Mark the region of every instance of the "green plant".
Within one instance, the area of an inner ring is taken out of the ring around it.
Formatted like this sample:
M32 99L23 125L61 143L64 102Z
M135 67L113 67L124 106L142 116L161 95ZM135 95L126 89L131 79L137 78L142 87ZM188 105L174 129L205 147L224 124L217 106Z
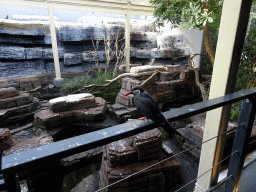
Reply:
M230 117L231 120L238 120L240 113L241 103L243 102L240 101L238 102L237 102L233 104L232 104L231 108Z
M211 61L212 65L214 64L214 54L210 45L211 45L209 35L208 24L212 28L218 28L220 23L222 8L224 0L212 0L208 1L204 0L192 0L188 1L180 0L151 0L150 3L155 7L153 15L157 18L155 22L157 26L164 26L165 21L171 22L172 27L176 28L182 25L181 28L189 28L187 29L197 28L204 31L204 42L206 49Z
M103 85L107 83L107 80L110 80L118 76L118 73L114 73L113 77L113 72L109 71L110 72L106 73L100 71L96 73L96 78L92 78L87 72L87 74L83 76L77 77L71 80L65 80L61 86L61 90L64 95L77 93L78 92L91 92L94 96L99 97L101 97L110 102L113 103L115 102L115 99L121 87L121 79L106 87L93 87L85 89L83 89L84 86L88 86L94 84L99 85Z
M246 36L245 43L243 49L239 66L238 74L237 78L235 91L237 91L249 88L254 86L253 82L256 78L255 68L256 56L256 19L253 18L251 21L250 29L249 27L247 38ZM236 121L239 117L240 110L241 106L241 102L237 102L231 106L231 119Z

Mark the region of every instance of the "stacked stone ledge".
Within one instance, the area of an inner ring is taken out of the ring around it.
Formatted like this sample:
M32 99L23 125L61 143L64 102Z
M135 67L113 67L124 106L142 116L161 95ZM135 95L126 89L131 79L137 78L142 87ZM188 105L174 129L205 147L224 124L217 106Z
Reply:
M50 100L49 101L51 107L49 109L43 110L35 114L34 119L35 123L38 128L49 129L57 128L77 123L93 122L97 122L105 119L106 115L107 108L105 100L99 97L95 98L92 94L86 93L81 94L69 95L68 96L55 98Z
M99 172L100 178L99 185L99 189L111 184L132 174L159 162L161 160L166 158L166 156L162 151L162 144L161 133L158 129L154 129L122 140L120 140L109 144L104 147L101 168ZM104 190L106 192L125 191L129 192L132 191L137 192L166 191L168 188L179 185L181 181L181 177L180 164L175 157L174 157L164 162L123 181Z
M159 70L160 72L159 74L154 76L150 81L143 85L143 88L159 103L173 102L181 99L185 99L197 96L200 94L198 89L195 83L195 74L193 70L185 69L179 65L168 65L164 66L160 65L153 66L145 65L131 68L130 72L136 74L144 72ZM126 117L133 118L136 110L134 103L133 95L123 96L127 93L134 87L143 83L151 75L147 75L136 78L127 77L122 79L122 84L121 89L116 99L116 104L110 106L110 110L111 114L117 118L121 122L126 121ZM164 67L166 71L162 71Z
M12 123L12 124L16 122L34 115L36 111L40 108L40 104L39 100L35 97L33 97L28 93L23 92L21 91L17 91L17 89L13 87L8 87L10 88L1 88L0 91L0 123L2 126L7 124Z
M29 75L36 75L54 72L54 66L52 50L49 48L51 44L51 39L49 25L47 18L31 16L19 16L21 19L13 20L15 17L8 19L0 19L0 78L6 78L19 77ZM105 67L105 63L106 59L104 45L101 43L106 39L114 39L117 33L120 33L119 39L124 38L124 22L115 22L111 21L95 24L92 20L80 23L71 23L59 22L57 18L56 23L56 28L61 72L74 71L87 71L95 66L95 50L92 44L92 40L96 42L97 40L101 41L99 48L96 50L97 54L97 59L100 63L100 67ZM155 58L155 64L164 64L168 63L177 64L185 64L190 53L189 49L186 47L185 38L181 35L173 37L163 37L164 41L158 38L152 23L141 23L138 21L131 24L131 63L140 63L144 65L150 63L151 58ZM116 57L111 60L116 62ZM122 40L120 46L124 41ZM168 43L172 45L170 47ZM173 58L179 58L176 60Z

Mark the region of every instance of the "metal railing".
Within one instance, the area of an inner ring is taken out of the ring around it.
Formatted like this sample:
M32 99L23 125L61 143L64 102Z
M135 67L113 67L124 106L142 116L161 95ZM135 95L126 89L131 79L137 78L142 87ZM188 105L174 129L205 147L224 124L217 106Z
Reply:
M108 128L86 134L67 139L46 145L29 149L8 155L2 156L1 169L4 176L4 181L1 186L9 192L19 192L20 190L19 182L17 174L43 165L47 162L51 162L94 148L143 132L147 131L156 127L158 127L158 125L150 120L148 121L133 121L118 125ZM238 129L236 130L232 153L230 159L228 175L225 182L226 186L226 191L233 191L233 189L238 183L241 173L245 156L245 148L248 144L248 142L252 129L255 113L255 106L256 88L253 89L241 91L221 97L171 110L167 112L164 112L165 117L171 122L177 121L186 118L214 109L243 100L238 125Z

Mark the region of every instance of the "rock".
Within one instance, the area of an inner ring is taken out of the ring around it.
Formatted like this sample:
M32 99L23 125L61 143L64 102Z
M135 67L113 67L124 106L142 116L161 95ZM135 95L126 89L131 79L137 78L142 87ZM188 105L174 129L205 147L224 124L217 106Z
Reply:
M85 178L74 188L69 192L93 192L99 189L99 173L97 170L95 173Z
M93 95L89 93L83 93L81 94L75 94L57 98L49 100L49 102L51 106L51 108L54 113L59 112L67 111L78 110L86 109L96 107L96 104L95 99Z
M53 89L55 86L52 84L50 84L49 87L49 89Z
M6 47L0 47L0 59L26 59L26 55L25 48L21 47L8 46Z
M147 33L149 32L153 32L157 29L156 28L153 22L152 21L142 20L137 20L136 22L132 22L131 25L131 31L137 33L135 32L139 32L137 31Z
M156 39L152 39L152 40L140 42L141 41L131 41L130 43L131 47L140 49L141 48L145 49L150 50L154 48L157 48L157 41Z
M136 51L139 49L132 47L130 49L130 57L136 57Z
M176 80L180 78L180 71L171 71L173 72L162 71L161 73L160 71L160 76L159 81L167 81Z
M64 56L64 65L74 65L81 64L82 62L82 54L80 53L65 53Z
M102 146L100 147L94 148L71 156L61 159L61 164L65 167L76 164L84 162L88 160L89 159L97 157L95 156L99 156L101 157L103 151L103 147Z
M53 138L50 136L45 135L41 135L39 136L34 136L31 138L27 138L25 139L23 138L16 141L14 143L12 147L3 151L3 155L6 155L19 152L25 150L32 148L37 147L51 143L53 143Z
M103 149L102 162L99 174L100 177L99 188L103 188L131 175L137 173L135 177L131 177L105 189L104 191L144 191L148 192L159 191L166 191L170 188L181 184L181 175L180 164L175 157L168 159L162 150L162 142L161 133L157 128L152 130L141 133L106 145ZM167 160L157 165L159 161L164 159ZM142 172L139 171L149 167L150 168Z
M157 65L179 65L183 67L184 68L186 68L186 64L187 65L189 61L187 57L184 57L175 59L165 58L156 58L154 64Z
M42 48L38 47L34 48L27 48L25 49L26 53L26 59L41 59L42 57L42 50L43 52Z
M50 45L52 44L51 40L51 36L50 35L40 36L19 36L7 34L0 34L0 43L11 44L30 44L41 45L43 44Z
M58 36L60 41L75 41L73 42L80 41L91 40L94 34L94 27L93 27L89 25L87 26L79 24L68 23L64 23L59 27L59 31Z
M132 177L119 183L104 190L105 191L139 191L143 190L144 191L165 191L171 187L179 186L181 183L181 175L180 164L174 156L173 158L165 162L155 166L145 171L138 173L136 177ZM103 156L101 168L99 172L100 177L99 188L102 188L115 182L132 174L150 166L158 162L158 160L154 160L145 162L138 162L126 165L116 167L112 167L107 163L106 158L103 151ZM161 159L167 158L163 153Z
M46 99L50 99L58 97L60 97L61 93L60 95L60 88L52 84L46 84L42 83L41 86L40 90L39 88L40 96L40 97Z
M154 159L158 159L160 156L162 149L162 144L161 133L158 129L154 129L149 131L148 131L134 136L113 142L107 145L106 146L103 150L105 150L106 155L106 159L109 165L112 167L129 164L137 162L141 162L148 161Z
M188 48L184 48L180 49L179 48L169 49L161 49L155 48L151 50L151 56L154 58L161 58L176 59L182 57L188 57L190 56L190 52Z
M131 137L127 138L113 142L107 145L104 148L106 155L106 159L109 165L112 167L134 163L138 161L138 157L137 152L133 146L132 145Z
M195 72L192 70L182 70L180 73L180 79L184 79L190 81L190 80L194 81L195 79Z
M107 26L106 24L106 35L108 39L117 39L115 38L122 39L124 37L125 29L123 25L112 24L108 24Z
M161 133L157 128L146 132L145 132L132 136L132 144L138 153L138 161L141 162L150 160L155 159L159 159L161 155L162 147L162 142Z
M0 128L0 151L3 151L8 149L12 146L13 142L11 138L10 130L6 128Z
M31 60L29 61L12 61L0 62L0 78L8 78L24 76L34 74L41 74L46 73L44 62L44 60Z
M1 99L0 102L0 109L5 109L19 106L28 104L32 102L34 97L30 96L30 94L22 92L18 92L20 93L16 96L9 98Z
M7 124L12 124L23 119L25 119L29 117L33 117L35 113L35 111L39 109L40 107L40 103L38 99L34 97L32 102L28 104L24 104L20 103L18 103L23 105L12 107L4 109L0 109L0 125Z
M77 109L70 111L66 111L59 113L60 112L55 113L53 112L49 109L43 110L35 114L34 119L35 123L38 128L47 129L52 129L56 127L61 127L76 123L82 123L89 122L102 121L106 116L106 112L107 108L105 100L99 97L95 98L96 107L86 109L82 107L82 103L80 106L80 103L78 109ZM60 106L62 106L64 99L57 104ZM75 103L78 101L73 101L68 104L67 103L68 107L72 102ZM72 106L72 108L76 108L76 106ZM88 104L84 103L85 107Z
M43 59L53 59L53 53L52 49L43 49ZM59 58L64 58L65 50L62 48L58 48L58 54Z
M122 105L129 106L129 107L133 107L135 106L134 103L133 98L135 97L132 95L124 96L125 94L129 92L130 91L124 90L126 89L121 89L117 96L116 101L118 103Z
M16 96L19 94L17 90L18 89L16 89L13 87L7 87L9 88L4 88L0 89L0 100L3 99L4 99Z
M49 29L49 22L45 22L41 21L42 22L35 21L33 22L29 21L17 22L19 21L10 20L0 19L0 33L5 34L18 35L37 36L42 36L46 35L47 31L51 31Z
M158 45L160 49L167 49L180 48L185 47L185 43L184 42L185 36L181 34L177 35L173 35L169 36L170 35L165 35L157 36L157 45Z
M93 39L96 40L104 40L104 39L106 32L106 26L104 24L100 24L98 25L94 25L94 32Z
M35 15L24 15L14 14L12 17L13 20L20 21L49 21L49 16ZM60 21L60 19L58 17L54 16L54 20L56 21Z
M132 177L119 183L104 190L105 192L110 191L135 191L144 189L145 191L149 191L150 186L149 185L149 177L150 177L156 174L160 174L159 182L155 183L155 187L156 185L158 187L158 191L164 191L165 184L164 180L164 176L161 171L161 165L157 165L147 170L136 175L136 177ZM102 188L130 175L141 170L142 169L146 168L158 162L157 160L146 162L141 163L137 162L132 164L122 166L114 167L109 166L106 160L104 159L106 158L103 152L103 158L100 171L99 172L100 177L99 188Z
M36 110L40 107L40 103L38 99L35 97L33 97L27 93L23 92L17 92L16 88L2 88L1 90L0 88L0 93L4 93L8 91L10 92L10 94L6 94L4 97L0 98L0 125L12 123L14 123L18 121L26 118L30 116L34 115L35 111Z
M131 32L130 36L130 40L133 41L149 41L149 39L145 32Z
M151 50L145 49L139 49L135 51L135 57L138 58L144 58L142 59L147 58L151 58Z
M82 53L83 61L86 62L91 63L95 63L95 57L101 62L106 61L106 58L105 51L86 51Z
M14 81L18 83L19 83L19 89L17 90L24 91L28 91L35 88L39 87L41 85L40 81L37 78L31 77L28 78L26 77L22 78L15 78Z

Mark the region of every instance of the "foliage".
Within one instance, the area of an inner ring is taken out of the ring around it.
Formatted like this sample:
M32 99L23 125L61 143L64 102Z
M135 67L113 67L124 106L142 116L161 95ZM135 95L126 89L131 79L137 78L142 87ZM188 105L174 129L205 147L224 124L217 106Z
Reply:
M238 101L240 102L237 102L233 104L232 104L231 108L230 119L233 120L238 120L240 114L240 110L242 101Z
M251 25L249 29L248 34L245 40L245 42L242 53L239 67L235 91L237 91L249 88L251 87L254 79L255 81L256 77L256 74L254 70L256 61L256 55L255 57L256 51L256 19L252 19L251 21ZM241 102L236 102L238 103L233 104L231 108L231 119L236 120L239 118L240 109L241 107Z
M251 26L250 26L248 34L245 40L245 44L244 45L240 62L237 80L236 87L236 91L239 90L249 88L248 84L253 81L256 77L256 74L254 70L255 66L254 65L255 61L256 49L256 19L252 19L251 22Z
M103 85L107 83L106 79L107 80L110 80L118 76L118 73L114 73L113 77L113 72L109 71L108 73L104 73L100 71L99 70L96 74L96 78L93 78L88 72L86 75L77 77L71 80L66 80L62 83L61 88L62 93L65 95L74 93L83 88L83 86L87 86L92 84ZM87 90L86 89L87 92L91 92L94 96L98 96L101 97L110 102L114 102L115 99L120 89L121 85L121 80L118 80L109 86L105 87L94 87ZM81 92L86 92L84 91L86 90L81 90Z
M182 28L186 28L190 29L194 28L198 28L202 31L207 22L211 26L209 27L218 28L219 26L221 16L223 1L225 0L209 0L211 1L193 0L188 1L180 0L151 0L150 3L155 7L153 16L156 17L156 23L158 27L164 26L164 21L166 20L172 23L172 26L175 28L182 24Z

